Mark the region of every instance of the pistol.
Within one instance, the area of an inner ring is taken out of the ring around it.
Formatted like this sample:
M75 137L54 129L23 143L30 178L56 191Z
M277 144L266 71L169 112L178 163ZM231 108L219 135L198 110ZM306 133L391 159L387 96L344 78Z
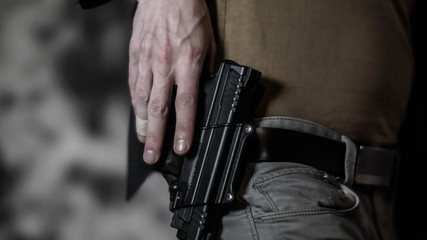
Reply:
M162 151L162 156L157 165L151 167L141 162L141 158L144 148L144 144L139 142L136 133L134 113L131 109L128 140L128 169L127 198L130 199L147 177L153 170L160 171L168 183L171 203L170 210L174 213L171 226L177 229L177 238L183 240L200 240L217 239L221 219L229 206L236 202L236 196L245 163L244 150L249 138L254 132L253 118L256 106L263 94L263 88L259 82L261 75L259 71L248 67L239 65L232 61L226 60L221 63L218 72L214 75L202 75L200 84L194 141L189 153L184 156L176 155L173 150L173 138L175 121L174 117L175 113L173 108L169 115L167 129ZM112 0L74 0L84 9L94 8Z
M161 172L168 183L170 195L170 209L173 213L171 226L177 229L177 238L183 240L201 240L216 239L219 232L222 217L230 206L236 202L236 196L240 183L245 164L244 150L249 138L255 131L253 124L255 109L263 94L263 88L259 82L261 75L259 71L248 67L239 65L233 61L225 60L221 64L217 73L213 75L202 75L200 83L194 140L190 150L185 156L176 155L173 150L174 118L175 113L172 107L170 114L160 161L152 168ZM145 170L148 166L135 169L135 163L140 164L143 149L136 139L134 123L130 123L131 144L129 146L129 157L138 158L129 162L130 184L135 178L136 171L147 174ZM145 177L138 176L139 180L130 190L132 194ZM131 121L135 117L131 116ZM139 151L135 148L139 146Z

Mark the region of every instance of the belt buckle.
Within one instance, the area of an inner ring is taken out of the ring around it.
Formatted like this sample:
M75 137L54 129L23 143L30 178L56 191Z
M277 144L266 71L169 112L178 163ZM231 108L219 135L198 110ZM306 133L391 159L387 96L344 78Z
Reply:
M360 146L359 151L356 171L355 178L355 183L357 184L380 187L386 187L390 186L391 180L393 175L395 162L397 161L398 157L398 152L394 150L385 149L376 147Z

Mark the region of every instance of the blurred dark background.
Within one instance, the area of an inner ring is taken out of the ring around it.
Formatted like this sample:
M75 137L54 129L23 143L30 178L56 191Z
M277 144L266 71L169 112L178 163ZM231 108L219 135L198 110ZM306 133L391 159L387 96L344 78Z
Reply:
M415 65L415 74L413 82L412 90L407 109L406 120L402 128L399 140L398 147L400 151L400 161L398 173L398 181L396 185L396 225L399 235L399 239L426 239L427 233L426 222L424 219L427 214L427 208L426 199L423 193L426 187L427 181L426 177L427 147L427 45L426 25L427 19L427 1L423 0L419 0L415 3L411 20L413 48Z
M130 103L128 93L127 76L128 52L134 0L115 1L94 10L83 10L71 0L64 1L52 0L1 0L0 5L0 240L7 240L129 240L138 239L157 240L174 239L175 232L169 225L171 218L168 208L169 198L165 181L158 175L152 175L130 203L125 201L127 134Z

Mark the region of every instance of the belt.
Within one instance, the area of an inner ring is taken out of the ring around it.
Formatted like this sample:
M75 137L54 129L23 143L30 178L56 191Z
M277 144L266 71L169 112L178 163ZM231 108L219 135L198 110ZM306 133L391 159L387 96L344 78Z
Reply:
M325 171L341 179L346 179L347 175L352 175L350 182L356 184L380 187L388 187L391 183L395 164L398 156L397 151L383 148L364 146L358 146L351 142L340 141L313 134L287 129L264 127L256 127L257 134L252 143L256 144L258 151L255 161L282 162L291 162L303 164ZM348 154L349 149L348 144L353 144L356 154ZM349 164L354 166L348 167ZM252 146L248 148L254 149Z

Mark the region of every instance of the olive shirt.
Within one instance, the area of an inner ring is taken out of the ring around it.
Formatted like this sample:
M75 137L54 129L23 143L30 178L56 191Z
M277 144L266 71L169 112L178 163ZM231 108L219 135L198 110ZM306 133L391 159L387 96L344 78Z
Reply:
M355 0L349 1L333 0L217 0L212 15L217 18L215 23L218 35L218 43L224 53L223 57L257 69L263 73L262 82L266 89L264 99L257 111L259 116L286 116L300 118L316 122L348 136L356 142L377 146L391 146L396 142L399 130L404 118L412 81L414 65L411 44L410 16L412 1L404 0Z

